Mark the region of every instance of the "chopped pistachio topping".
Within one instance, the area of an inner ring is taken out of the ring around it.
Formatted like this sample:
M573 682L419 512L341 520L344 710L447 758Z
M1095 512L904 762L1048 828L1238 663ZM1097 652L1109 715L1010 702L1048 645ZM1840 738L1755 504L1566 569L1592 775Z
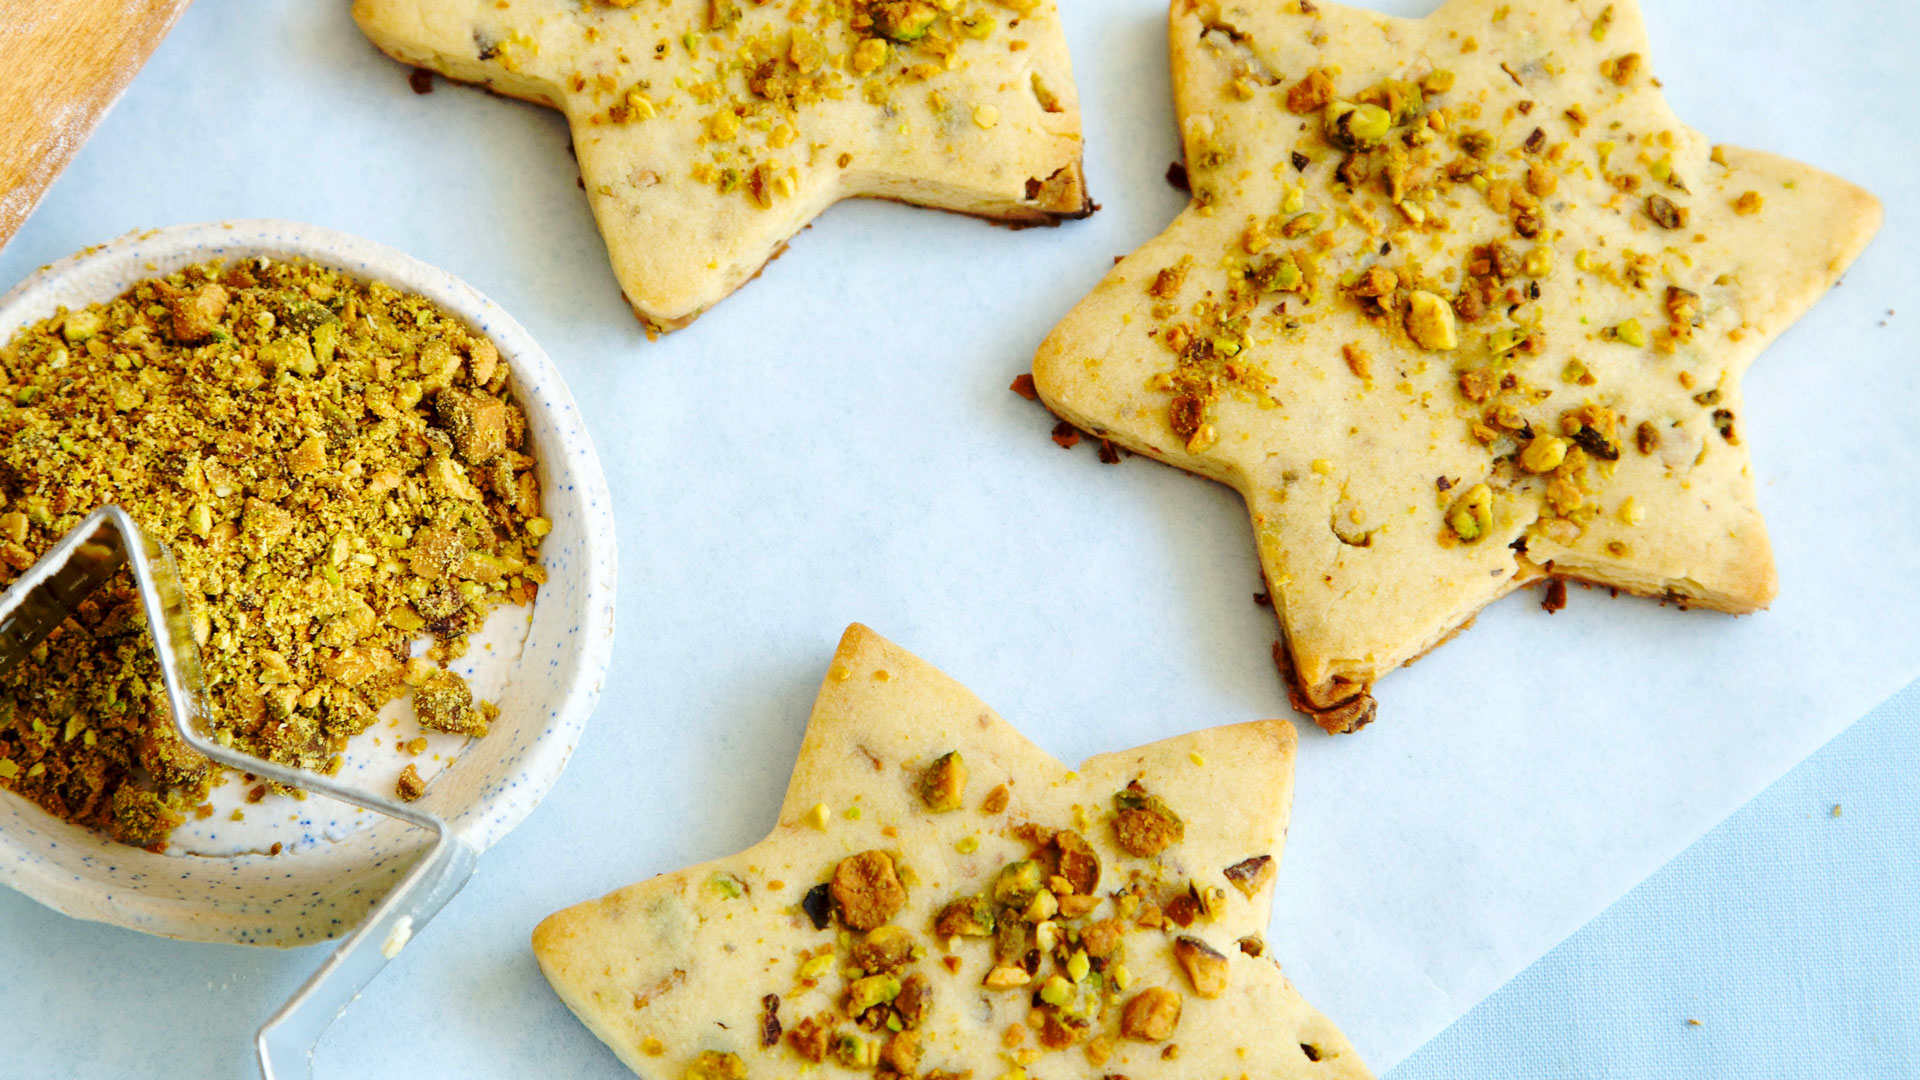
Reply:
M993 885L992 896L996 903L1012 907L1023 907L1032 901L1043 887L1043 870L1039 863L1033 860L1021 860L1004 867Z
M1520 456L1521 465L1528 471L1535 473L1546 473L1558 468L1565 459L1568 447L1567 441L1551 434L1541 434L1530 441Z
M902 43L916 41L925 35L940 13L940 9L925 0L878 0L867 6L874 30L886 38Z
M1229 984L1229 974L1227 957L1196 937L1180 936L1173 944L1176 959L1188 976L1197 995L1203 998L1218 998L1224 994Z
M855 980L849 987L846 1008L850 1015L857 1016L873 1006L890 1003L899 995L901 988L900 980L891 974L875 974Z
M844 859L836 866L829 888L835 911L848 927L859 930L871 930L887 922L906 902L906 891L899 879L892 858L882 851L868 851Z
M1150 794L1136 782L1130 782L1128 786L1113 797L1117 813L1114 822L1116 839L1122 849L1138 857L1147 858L1158 854L1182 839L1184 835L1184 823L1158 796Z
M1325 128L1328 140L1335 145L1349 150L1370 148L1378 145L1385 139L1395 122L1391 113L1377 105L1346 102L1334 102L1326 107Z
M1455 349L1459 343L1454 309L1444 299L1427 290L1416 290L1410 294L1406 321L1407 333L1422 348L1442 351Z
M1272 882L1277 873L1277 867L1271 855L1261 855L1246 859L1227 868L1223 873L1235 887L1250 899Z
M1159 987L1151 987L1141 991L1127 1002L1122 1014L1120 1033L1128 1039L1154 1043L1165 1042L1172 1037L1180 1019L1183 1002L1177 991Z
M984 896L973 896L956 899L945 906L935 920L935 933L942 938L965 937L991 937L995 934L996 920L994 905Z
M933 762L921 775L918 787L920 797L929 810L940 813L958 810L963 806L968 769L958 751L945 754Z
M1638 319L1628 319L1613 328L1612 336L1618 341L1624 344L1635 347L1645 347L1648 343L1648 338L1644 328Z
M1459 540L1470 543L1480 539L1492 529L1492 490L1486 483L1480 483L1475 485L1456 500L1447 514L1447 524Z

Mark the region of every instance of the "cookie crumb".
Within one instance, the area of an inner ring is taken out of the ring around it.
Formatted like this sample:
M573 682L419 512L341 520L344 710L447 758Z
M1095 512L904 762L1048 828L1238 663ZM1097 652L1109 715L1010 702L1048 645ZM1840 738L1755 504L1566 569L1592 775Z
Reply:
M1564 579L1554 578L1549 580L1540 606L1548 613L1552 614L1565 609L1567 602L1567 591Z

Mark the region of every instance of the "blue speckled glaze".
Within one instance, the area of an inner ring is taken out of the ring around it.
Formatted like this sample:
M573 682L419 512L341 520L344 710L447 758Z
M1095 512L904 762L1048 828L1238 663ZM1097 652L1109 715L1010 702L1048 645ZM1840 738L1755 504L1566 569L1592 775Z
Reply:
M508 313L455 277L383 245L336 231L281 220L188 225L134 233L44 268L0 299L0 342L59 309L112 299L140 279L208 259L303 258L426 297L488 336L512 367L515 394L538 452L544 512L554 527L541 548L549 579L539 592L528 633L488 737L470 743L454 767L435 779L421 805L443 816L466 841L482 852L526 817L560 775L597 701L612 651L617 549L608 489L590 438L570 393L547 355ZM350 930L416 858L427 839L407 826L384 820L330 842L324 835L356 811L321 799L301 804L286 855L219 858L159 855L119 845L93 832L56 820L18 796L0 792L0 881L62 913L174 938L290 947L338 936Z

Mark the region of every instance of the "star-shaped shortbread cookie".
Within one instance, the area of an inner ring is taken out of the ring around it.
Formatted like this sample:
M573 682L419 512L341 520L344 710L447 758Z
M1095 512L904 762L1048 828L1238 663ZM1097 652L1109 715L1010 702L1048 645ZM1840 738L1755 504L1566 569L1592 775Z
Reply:
M1739 379L1751 359L1830 287L1878 227L1880 207L1870 195L1823 172L1767 154L1711 144L1673 115L1648 69L1645 30L1632 0L1455 0L1425 19L1407 20L1306 0L1175 0L1170 25L1174 87L1194 201L1168 230L1123 261L1051 334L1035 358L1034 381L1046 404L1075 425L1237 488L1250 504L1262 566L1284 631L1296 700L1331 731L1350 730L1372 718L1371 682L1445 640L1492 600L1546 574L1738 613L1765 607L1777 587L1746 448Z
M541 967L568 1007L636 1072L652 1080L874 1075L930 1080L1125 1076L1131 1078L1356 1078L1370 1075L1346 1039L1290 986L1262 943L1287 820L1296 734L1284 720L1222 727L1090 760L1072 772L1032 744L954 680L858 624L844 635L814 707L777 825L765 841L739 854L651 879L550 916L532 938Z
M581 175L623 293L650 331L677 329L760 272L792 236L835 201L852 196L882 197L1013 222L1050 222L1091 212L1081 173L1081 118L1055 0L354 0L354 17L377 46L401 61L562 110L569 122Z

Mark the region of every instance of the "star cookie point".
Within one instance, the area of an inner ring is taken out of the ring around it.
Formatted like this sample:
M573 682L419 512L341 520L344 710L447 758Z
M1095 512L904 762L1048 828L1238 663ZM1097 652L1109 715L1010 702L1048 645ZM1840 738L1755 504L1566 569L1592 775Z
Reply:
M1179 0L1171 19L1175 95L1193 201L1167 231L1127 258L1052 333L1036 355L1033 382L1048 406L1081 428L1236 487L1247 500L1285 645L1294 699L1330 730L1349 730L1373 716L1369 684L1457 633L1488 602L1543 577L1572 578L1737 614L1766 606L1778 587L1751 474L1738 380L1756 354L1828 289L1879 226L1874 197L1819 170L1762 153L1712 145L1672 114L1650 72L1645 30L1633 3L1452 1L1425 19L1398 19L1324 2Z
M1091 759L1068 771L946 675L863 627L850 627L822 683L778 823L765 841L739 854L657 877L549 917L534 934L535 955L561 998L638 1073L651 1078L877 1074L907 1077L1120 1074L1138 1078L1234 1075L1257 1065L1263 1077L1368 1077L1346 1038L1290 986L1263 946L1291 791L1294 727L1282 720L1221 727Z
M1054 0L843 0L785 5L729 0L667 4L573 0L355 0L353 16L375 45L401 61L556 109L566 115L584 187L624 294L649 331L677 329L760 272L794 234L841 197L880 197L1009 221L1047 223L1091 213L1083 177L1077 97Z

